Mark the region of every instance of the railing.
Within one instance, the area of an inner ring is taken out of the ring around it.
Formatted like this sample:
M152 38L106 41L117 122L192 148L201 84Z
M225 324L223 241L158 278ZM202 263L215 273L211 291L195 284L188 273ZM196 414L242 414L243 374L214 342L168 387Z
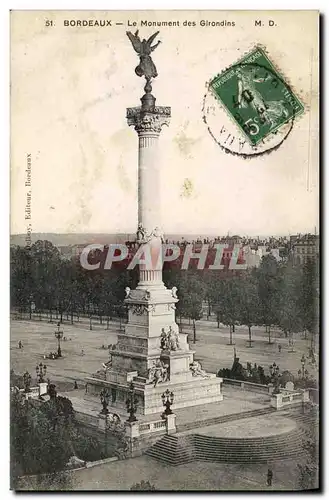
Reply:
M270 384L266 385L245 381L226 378L223 378L223 385L229 385L241 388L241 389L246 390L268 394L271 394L273 390L273 384Z
M166 430L166 421L164 420L160 420L156 421L142 424L139 425L139 433L142 434L157 432L162 430Z
M293 404L297 402L304 403L309 401L309 390L302 390L298 392L294 391L290 391L286 389L282 389L280 393L276 394L272 394L271 401L271 405L277 409L281 408L285 406Z
M97 427L98 425L98 416L96 415L92 415L80 412L81 411L75 411L75 416L77 421L82 424L88 425L93 427Z

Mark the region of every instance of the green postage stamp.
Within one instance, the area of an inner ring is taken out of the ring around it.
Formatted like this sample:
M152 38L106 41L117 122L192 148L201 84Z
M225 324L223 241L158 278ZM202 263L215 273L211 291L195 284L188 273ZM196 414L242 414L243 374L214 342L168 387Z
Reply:
M210 83L210 88L217 98L222 104L252 145L255 146L270 134L274 133L285 123L300 115L304 110L304 106L272 64L265 53L260 47L256 47L237 63L231 66L213 79Z

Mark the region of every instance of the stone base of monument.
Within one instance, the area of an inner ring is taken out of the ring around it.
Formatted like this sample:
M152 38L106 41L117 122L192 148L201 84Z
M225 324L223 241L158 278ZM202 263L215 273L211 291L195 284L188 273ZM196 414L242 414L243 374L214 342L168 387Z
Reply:
M160 383L155 386L152 384L148 384L140 377L136 377L133 382L134 386L134 391L138 400L136 415L149 415L162 412L164 409L161 396L168 388L174 395L174 402L172 408L175 409L207 404L222 401L223 397L221 390L222 379L215 376L215 374L208 374L204 377L200 376L192 377L188 380ZM126 411L126 401L129 394L129 382L125 386L120 384L89 377L86 380L88 387L88 394L93 395L98 395L103 388L108 388L110 396L110 404L112 411L116 410L120 413Z
M221 386L222 379L203 370L200 362L194 359L195 352L190 349L186 333L181 333L175 320L176 304L178 300L175 287L171 290L167 289L161 281L161 270L148 271L148 269L141 272L141 279L136 290L127 289L125 302L128 308L128 321L123 332L118 333L116 344L109 349L110 360L102 369L86 379L87 391L90 395L99 396L102 389L108 389L108 405L118 412L126 412L126 400L136 400L136 414L146 416L164 412L162 394L169 389L168 397L173 398L172 410L223 401ZM151 248L162 243L159 238L152 242Z

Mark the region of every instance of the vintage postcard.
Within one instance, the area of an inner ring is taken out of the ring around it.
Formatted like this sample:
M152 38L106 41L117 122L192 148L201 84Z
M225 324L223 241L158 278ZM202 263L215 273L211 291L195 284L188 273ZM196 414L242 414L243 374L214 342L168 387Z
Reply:
M132 491L314 491L320 488L319 447L319 251L319 12L313 11L21 11L11 11L11 301L10 384L11 489L19 491L75 490Z

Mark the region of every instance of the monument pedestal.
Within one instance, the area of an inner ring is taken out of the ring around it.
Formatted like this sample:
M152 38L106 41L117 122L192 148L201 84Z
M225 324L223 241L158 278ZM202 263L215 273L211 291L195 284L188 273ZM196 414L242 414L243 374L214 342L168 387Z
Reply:
M128 306L128 321L124 333L118 334L118 340L116 345L110 352L112 361L107 370L103 372L104 379L92 377L87 378L88 388L88 393L99 394L104 386L108 389L110 398L109 403L111 407L121 412L125 410L131 381L137 398L137 414L148 415L162 412L163 408L161 396L167 388L174 393L174 401L173 408L179 408L220 401L224 398L221 393L221 385L222 379L207 373L201 368L200 364L194 361L194 351L190 350L186 334L179 333L178 326L175 321L175 304L178 300L175 296L175 290L169 290L164 287L160 289L138 289L131 291L125 301Z

